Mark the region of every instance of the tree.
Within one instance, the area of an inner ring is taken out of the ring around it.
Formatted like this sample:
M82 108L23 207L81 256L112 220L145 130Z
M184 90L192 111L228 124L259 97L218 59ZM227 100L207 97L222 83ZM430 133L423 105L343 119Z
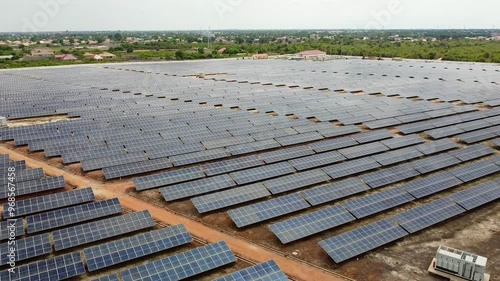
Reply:
M127 53L133 53L134 49L132 47L128 47L126 50Z
M204 48L200 47L199 49L198 47L198 53L202 55L206 53L205 52Z
M180 50L178 50L177 52L176 50L175 56L177 60L182 60L186 59L186 55L184 51Z
M115 39L113 40L120 41L124 38L123 37L120 33L115 33L113 37Z
M97 36L96 41L100 44L104 42L104 38L102 37L98 37Z

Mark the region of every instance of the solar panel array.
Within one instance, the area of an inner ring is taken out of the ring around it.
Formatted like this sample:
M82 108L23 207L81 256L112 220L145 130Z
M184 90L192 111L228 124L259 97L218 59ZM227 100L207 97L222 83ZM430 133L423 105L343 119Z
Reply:
M466 210L470 210L476 208L485 204L496 200L500 198L500 186L498 180L496 181L490 181L472 188L453 194L449 198L454 201Z
M178 225L137 235L88 248L84 250L87 264L89 272L95 271L107 267L145 256L191 242L192 238L183 225Z
M16 203L15 217L23 216L36 213L50 210L74 205L94 201L95 197L91 187L72 191L57 193L49 195L36 197L18 201ZM13 218L8 210L8 202L3 205L3 218Z
M416 208L395 215L394 218L404 229L410 233L413 233L445 220L464 212L465 210L448 199L446 198L442 198L431 202Z
M55 250L57 251L74 247L109 238L154 226L154 222L148 211L143 211L124 215L78 225L71 227L53 231L53 238ZM96 230L91 232L87 232L90 229ZM81 235L82 233L86 233L86 235Z
M288 281L289 279L285 274L273 260L270 260L242 270L238 271L226 276L212 280L215 281L244 281L248 280L257 281Z
M276 223L269 226L271 230L279 239L284 244L286 244L317 233L342 225L355 220L353 216L342 207L338 205L334 205L334 206L326 208L313 212Z
M339 263L346 260L383 245L401 238L408 235L408 233L394 222L388 219L378 221L339 235L319 242L320 245L335 262Z
M10 119L64 114L79 118L61 122L0 130L1 140L13 140L16 145L27 145L31 151L44 151L46 156L62 156L64 163L80 163L84 171L102 169L107 180L162 171L133 179L137 191L159 188L165 201L190 200L201 214L231 207L229 214L239 228L273 219L270 228L283 243L288 243L406 203L493 175L500 171L498 158L482 159L498 153L486 145L495 144L500 133L500 112L497 102L498 84L493 83L491 73L474 65L451 71L420 62L408 62L411 68L403 70L399 62L340 61L300 64L283 61L249 62L197 62L197 69L209 73L231 73L224 77L216 76L205 79L182 79L194 73L186 64L127 64L122 66L135 71L105 67L81 67L65 70L65 83L52 80L60 70L44 69L2 73L0 114ZM21 207L16 217L25 217L28 233L36 231L33 222L48 225L40 228L68 227L54 231L55 250L69 248L148 228L153 220L148 218L137 218L111 228L98 222L115 223L129 215L110 218L71 227L68 224L84 222L80 210L95 199L91 193L80 194L58 193L18 201ZM62 188L65 184L56 178L44 178L40 170L28 170L24 162L14 162L5 156L0 156L0 169L12 165L19 167L17 183L20 196ZM453 200L461 206L470 208L496 200L496 189L479 189L474 194L465 193ZM401 214L399 218L406 229L412 231L447 218L429 213L414 221ZM367 240L361 235L356 249L347 248L344 258L384 242ZM87 240L77 235L84 230L80 226L100 228ZM88 219L96 220L115 213L95 211ZM388 223L394 233L387 235L390 241L403 233ZM46 222L66 216L76 219L54 224ZM450 217L460 210L451 205L443 213ZM63 210L79 210L80 215L56 214ZM136 82L140 78L148 79L147 87ZM455 79L457 75L466 77L459 84ZM418 99L387 98L396 95ZM368 194L353 199L347 197L364 193ZM323 209L305 210L323 204ZM481 103L491 106L479 108L474 104ZM286 218L281 223L273 220L282 216ZM41 221L42 214L53 215ZM353 74L352 67L363 69ZM422 132L435 140L424 139ZM18 223L19 232L26 230ZM478 160L470 165L463 162ZM461 105L450 103L461 100ZM444 102L429 102L436 99Z
M31 194L57 189L65 187L66 184L63 176L59 177L53 177L45 178L29 181L24 182L16 183L16 196L26 195ZM8 191L6 188L0 190L0 199L4 199L8 197Z
M15 273L13 274L6 270L0 272L0 279L5 280L50 280L48 281L57 280L62 280L78 276L86 272L84 266L80 252L71 253L35 262L30 264L22 265L16 268Z
M243 227L273 218L294 212L310 207L310 205L299 195L295 194L291 194L274 199L239 208L228 211L229 216L238 227Z
M272 194L261 184L253 184L251 185L243 186L225 191L209 194L204 196L196 197L191 200L194 205L199 213L203 213L208 212L242 203L257 199L266 197Z
M40 234L42 235L31 236L26 238L20 239L15 239L15 245L10 244L7 242L0 244L0 266L8 264L10 260L11 250L13 248L15 249L14 253L15 257L14 258L16 262L19 262L28 259L47 254L52 252L52 248L50 240L50 236L47 234Z
M121 271L121 274L124 281L157 280L180 280L235 262L237 259L229 248L225 242L221 241L207 246L201 247L174 255L139 266Z
M393 188L380 192L348 201L342 204L349 212L359 219L403 204L408 202L413 201L414 198L408 193L404 190L399 188Z

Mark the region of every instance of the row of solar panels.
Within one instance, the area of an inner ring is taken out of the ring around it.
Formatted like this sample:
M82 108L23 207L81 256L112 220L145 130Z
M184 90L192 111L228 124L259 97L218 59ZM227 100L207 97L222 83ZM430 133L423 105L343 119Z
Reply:
M234 209L228 211L229 216L238 227L243 227L302 210L312 207L300 194L307 194L307 191L300 193L296 193L257 203ZM386 205L364 205L368 202L362 202L356 201L343 204L351 213L360 218L366 216L391 208L399 203L405 203L414 199L403 190L387 192L378 196L389 197L395 196L399 198ZM497 157L496 159L483 161L451 170L450 173L463 182L469 182L476 179L499 172L500 166L496 163L500 161ZM390 180L393 183L406 179L410 179L421 174L415 173L411 176L401 177ZM202 207L212 208L212 205L217 205L220 201L214 198L214 203L205 203ZM367 188L364 184L365 180L356 183L357 190ZM366 200L369 202L374 199L377 195L371 195L359 200ZM382 170L378 172L382 178L387 177L391 177L391 175L383 175L386 171ZM373 189L379 187L378 185L374 186L369 181L367 184ZM231 200L224 199L227 203L221 203L225 205L232 204ZM196 207L200 207L198 201L192 200ZM360 193L355 191L351 190L352 193ZM402 167L393 167L397 169ZM361 206L356 205L361 203ZM436 170L438 172L441 168ZM257 198L263 198L262 196ZM381 200L381 198L376 199Z
M13 274L7 270L0 272L0 280L61 280L96 271L192 242L192 238L183 225L174 226L146 232L83 249L81 252L74 252L23 265L23 261L51 254L54 248L56 252L147 229L156 225L148 211L134 213L104 219L102 218L123 212L118 199L105 200L93 202L95 197L91 187L71 191L56 193L17 201L15 215L8 210L8 202L3 205L5 221L0 221L0 240L5 240L12 236L28 236L16 239L15 255L17 263L21 263ZM224 242L221 242L164 258L151 263L121 271L122 280L149 280L158 276L165 280L179 280L193 276L236 261L236 258ZM217 280L237 280L243 276L249 280L288 280L286 276L272 260L234 273ZM6 241L0 244L0 267L9 263L9 256L12 246ZM148 271L145 272L141 269L155 267L157 276ZM113 278L118 281L118 273L102 278ZM33 234L47 231L53 229L58 229L51 233ZM87 220L103 219L97 221L81 224ZM7 157L1 156L0 161L4 162Z
M493 161L500 163L499 159L492 159L453 169L449 171L436 174L404 184L400 187L393 188L354 199L349 200L335 205L312 212L276 223L269 226L272 232L285 244L307 237L352 221L356 219L360 219L407 203L411 201L435 194L461 185L470 183L479 178L499 172L500 170ZM335 196L337 200L345 198L348 196L365 192L370 188L358 180L349 179L344 182L337 183L338 189L334 192L338 194L347 189L343 194Z
M259 150L279 148L280 144L284 146L297 144L314 141L323 138L320 134L313 132L308 132L301 134L278 138L281 139L281 143L277 143L271 139L267 140L259 141L247 144L237 145L233 147L228 147L229 152L222 149L216 149L198 152L193 152L169 158L176 165L186 165L223 158L244 153L258 152ZM104 171L107 178L113 178L126 176L132 173L149 172L161 168L165 169L171 167L167 161L157 159L154 162L146 161L131 163L105 168ZM467 123L463 125L468 131L476 131L463 135L458 136L468 143L473 143L493 138L499 135L500 131L496 132L488 128L477 131L485 126L491 126L500 123L498 118L492 117L483 120L482 124L474 123L467 127ZM128 160L132 156L120 157L117 161L136 161L135 157L144 157L144 155L132 155L133 160ZM344 130L344 133L355 133L356 131ZM284 144L283 142L286 137L287 141ZM303 151L297 153L308 153ZM339 132L338 136L343 134ZM117 162L110 165L118 164ZM367 147L368 150L372 148ZM404 139L398 140L403 141ZM239 152L232 151L235 150Z
M254 167L255 174L264 173L262 174L271 173L277 167L281 167L286 162L279 162L310 155L309 161L315 161L319 158L328 159L331 155L316 153L345 148L335 157L339 160L345 159L345 157L354 158L364 153L368 153L372 149L374 144L367 144L370 142L392 138L393 134L386 130L380 130L366 133L356 134L351 137L315 142L306 145L283 149L246 157L214 162L198 167L192 167L133 179L137 190L144 190L182 182L193 179L206 177L205 175L212 175L230 172L234 171L233 176L241 178L236 181L240 184L250 181L248 172L238 171L244 168L250 168ZM398 140L396 139L386 141L387 146L382 143L375 144L379 150L389 150L388 146L395 147L409 145L413 142L424 142L421 138L413 136ZM299 159L295 162L291 162L295 168L289 167L289 169L304 169L300 166ZM256 167L264 164L271 164L261 167ZM319 155L313 158L312 154ZM341 153L345 153L344 157Z
M334 164L346 159L342 157L333 158L332 153L324 153L324 158L319 158L317 162L307 161L309 157L292 160L298 163L308 163L308 167L316 169L294 173L295 171L285 162L270 165L259 168L253 168L245 171L249 182L262 181L261 183L246 185L226 191L219 191L224 189L234 187L242 181L234 178L234 173L181 183L164 187L160 189L166 201L170 201L212 192L217 192L192 199L196 208L202 213L265 197L274 194L278 194L318 184L325 183L333 179L338 179L374 169L421 157L425 154L429 155L458 147L453 142L446 140L401 149L372 156L347 161L339 164ZM364 180L368 182L375 187L397 181L423 173L433 171L425 164L439 160L437 156L424 159L415 163L416 170L408 169L398 170L394 168L386 171L394 175L390 177L377 173L365 176ZM466 148L462 153L482 151L476 155L488 155L495 151L481 146ZM312 190L310 195L303 194L311 203L314 198L330 198L325 194L318 196L314 192L324 187ZM178 181L184 181L189 179L181 177L189 174L174 174L170 171L169 175L177 176ZM458 159L450 156L453 160L451 164L461 163ZM385 182L376 183L377 178ZM377 152L375 150L370 150L368 154ZM176 178L170 177L171 182ZM323 169L315 167L325 166ZM402 168L408 167L405 164ZM276 178L267 180L267 178Z
M385 219L366 225L319 242L320 246L326 251L335 262L339 263L399 239L413 233L420 231L433 225L483 205L490 202L495 201L500 198L500 181L497 179L460 192L455 193L450 196L433 201L412 209L397 214L390 218Z
M143 233L84 249L83 252L74 252L35 262L18 266L13 274L8 270L0 272L0 279L5 280L62 280L81 275L87 272L97 271L106 268L180 246L191 242L192 238L183 225L179 225ZM138 266L122 270L120 274L123 280L180 280L198 275L217 268L237 261L236 257L224 241L176 254ZM220 281L239 280L280 280L284 281L288 279L273 260L215 279ZM52 249L49 234L44 234L30 237L16 241L16 262L50 253ZM94 280L118 280L118 272ZM0 252L3 258L10 252L4 247L8 244L0 244Z

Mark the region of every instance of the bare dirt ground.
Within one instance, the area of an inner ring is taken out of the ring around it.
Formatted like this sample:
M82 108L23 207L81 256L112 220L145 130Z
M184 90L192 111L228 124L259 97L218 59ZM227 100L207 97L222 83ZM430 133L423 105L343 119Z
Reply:
M127 192L132 192L133 186L131 181L124 181L120 183L104 184L59 168L52 165L44 161L32 158L20 152L12 150L4 146L0 146L0 153L9 155L12 160L26 160L27 167L36 168L43 168L46 174L52 176L64 176L67 183L76 187L92 187L96 196L105 199L118 197L123 207L132 211L149 210L155 220L169 225L184 224L190 233L195 236L201 238L208 243L212 243L224 240L236 254L256 263L262 262L273 259L290 277L299 280L308 280L327 281L346 280L346 279L297 260L288 258L282 255L278 252L273 251L264 247L212 228L197 221L175 213L159 206L127 194Z

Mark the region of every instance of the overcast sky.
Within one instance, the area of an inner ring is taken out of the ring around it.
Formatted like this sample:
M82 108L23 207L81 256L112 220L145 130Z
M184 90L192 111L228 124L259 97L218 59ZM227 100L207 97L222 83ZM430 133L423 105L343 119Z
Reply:
M432 28L500 28L500 0L490 0L461 1L453 0L141 0L3 0L2 5L2 13L0 17L0 32L23 31L62 31L66 30L77 31L100 30L205 30L209 28L216 29L342 29L349 28L364 29L368 28L403 29Z

